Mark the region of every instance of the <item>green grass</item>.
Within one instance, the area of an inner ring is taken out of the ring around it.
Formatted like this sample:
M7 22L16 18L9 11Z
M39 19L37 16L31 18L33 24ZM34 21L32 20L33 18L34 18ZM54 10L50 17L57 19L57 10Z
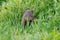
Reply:
M7 2L2 2L2 5L0 7L0 40L60 40L60 0L10 0ZM25 10L33 10L35 18L38 18L36 19L35 19L35 23L30 26L27 25L27 28L23 29L23 26L21 24L22 17Z

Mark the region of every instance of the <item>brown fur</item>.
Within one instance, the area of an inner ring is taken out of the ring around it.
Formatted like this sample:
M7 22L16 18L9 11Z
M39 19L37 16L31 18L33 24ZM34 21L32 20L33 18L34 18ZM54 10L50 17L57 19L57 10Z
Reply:
M28 21L30 26L31 22L33 22L34 18L33 11L31 10L26 10L24 13L22 20L22 25L25 26L26 26L26 25Z

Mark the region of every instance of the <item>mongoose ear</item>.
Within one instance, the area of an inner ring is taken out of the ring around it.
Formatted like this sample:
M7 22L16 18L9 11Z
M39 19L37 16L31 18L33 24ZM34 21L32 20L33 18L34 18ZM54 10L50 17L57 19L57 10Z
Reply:
M33 10L30 11L33 13Z
M25 10L24 13L26 12L30 12L29 11L33 13L33 10Z

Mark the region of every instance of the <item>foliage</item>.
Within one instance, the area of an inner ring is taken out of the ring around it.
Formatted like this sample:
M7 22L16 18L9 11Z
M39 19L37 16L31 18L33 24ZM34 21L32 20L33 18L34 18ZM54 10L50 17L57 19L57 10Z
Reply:
M1 6L0 7L0 40L60 40L60 0L8 0L7 4L6 2L3 2ZM35 20L35 21L34 25L33 23L29 26L28 24L27 27L24 29L21 23L23 12L26 10L33 10L35 18L38 18L36 19Z

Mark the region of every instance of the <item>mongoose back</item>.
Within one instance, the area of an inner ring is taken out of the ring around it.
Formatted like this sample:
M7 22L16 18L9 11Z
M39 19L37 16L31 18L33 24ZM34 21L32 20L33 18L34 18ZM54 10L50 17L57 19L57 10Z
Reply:
M28 10L24 11L24 16L23 14L22 22L23 26L27 26L26 25L28 21L30 26L31 22L33 22L34 18L33 11L31 10Z

